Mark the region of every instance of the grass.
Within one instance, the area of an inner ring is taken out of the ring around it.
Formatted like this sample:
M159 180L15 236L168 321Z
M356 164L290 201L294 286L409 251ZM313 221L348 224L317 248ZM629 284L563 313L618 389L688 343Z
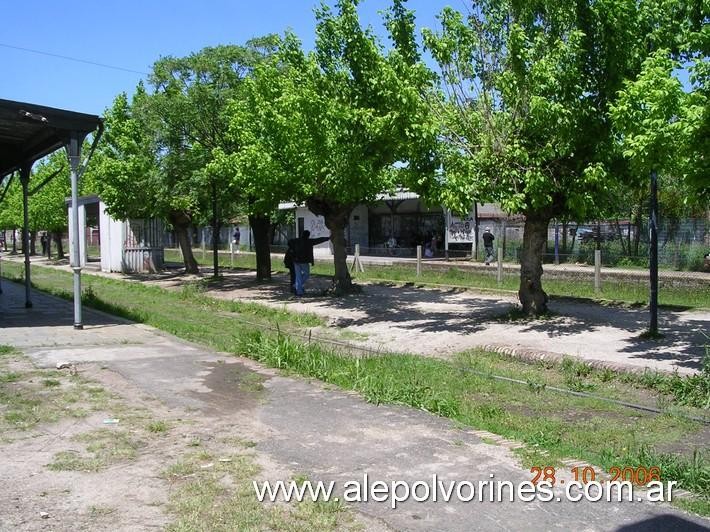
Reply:
M478 428L527 444L523 456L527 463L543 465L565 458L580 459L606 470L613 466L657 465L661 467L663 480L677 480L681 487L710 499L710 470L706 443L698 444L695 455L690 441L709 442L707 426L682 418L678 414L703 415L703 410L683 405L685 394L673 395L680 382L705 398L707 391L689 378L621 374L605 370L596 370L578 361L567 361L558 366L550 363L528 364L490 353L472 351L451 362L408 355L389 354L361 359L340 355L313 343L309 345L244 324L236 316L215 313L213 305L220 305L203 295L195 298L182 297L178 292L86 275L84 280L94 288L91 304L146 323L187 339L208 345L214 349L252 358L270 366L357 392L373 403L403 404L450 418L464 425ZM558 395L546 390L547 386L574 387L612 398L664 407L665 415L654 415L591 399ZM34 281L41 288L50 287L56 292L70 285L71 275L65 272L35 268ZM529 382L528 387L492 380L486 376L489 372Z
M54 370L39 370L33 367L27 358L18 351L8 346L0 346L0 433L7 434L18 431L26 431L41 423L54 422L67 417L81 418L92 412L104 410L112 399L111 395L102 388L96 386L80 376Z
M471 289L518 292L519 275L504 271L503 281L499 284L496 279L495 268L484 271L473 271L452 266L447 269L423 269L421 275L417 277L414 265L399 265L383 266L367 265L364 273L359 272L353 273L354 278L362 281L412 283L419 285L443 285ZM591 278L586 276L578 279L547 277L543 278L544 288L549 295L555 296L614 301L632 304L647 304L649 295L648 282L640 280L603 279L601 292L596 292ZM659 304L692 308L710 308L710 291L700 290L695 286L681 286L665 285L662 279L659 291ZM234 255L233 267L254 270L256 266L254 253ZM321 275L332 276L334 271L332 261L317 261L311 271L313 275ZM165 261L181 262L179 254L174 251L165 251ZM282 272L287 271L279 259L272 260L272 270ZM232 265L228 255L221 254L219 260L221 266L226 268ZM203 261L199 252L195 256L198 263L208 266L212 265L211 254Z
M125 430L115 430L103 428L83 433L73 438L74 441L85 444L85 451L81 452L73 451L63 451L55 454L53 461L46 466L53 471L74 471L95 472L118 462L135 459L140 448L146 445L143 441L137 438L133 431Z
M308 502L288 504L277 503L269 504L260 503L255 496L252 481L260 474L260 469L251 456L243 454L231 454L226 461L218 461L209 452L191 453L167 468L164 475L171 483L170 511L177 516L175 521L166 527L168 531L177 532L200 530L221 531L244 530L356 530L360 528L343 506L321 502Z

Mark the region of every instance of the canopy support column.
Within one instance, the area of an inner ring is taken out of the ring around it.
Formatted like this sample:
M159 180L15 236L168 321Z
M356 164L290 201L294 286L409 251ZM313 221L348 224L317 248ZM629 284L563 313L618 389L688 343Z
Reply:
M71 262L73 273L74 324L74 329L83 329L82 316L81 285L81 258L80 254L78 185L81 148L84 136L76 131L72 131L69 142L66 147L70 169L71 191L71 199L70 222L72 229L72 237L73 241L71 247L72 251Z
M22 242L24 258L25 276L25 308L32 308L31 295L31 283L30 260L29 231L29 225L28 202L29 192L28 188L32 164L24 164L20 169L20 179L22 187L23 209L23 219Z

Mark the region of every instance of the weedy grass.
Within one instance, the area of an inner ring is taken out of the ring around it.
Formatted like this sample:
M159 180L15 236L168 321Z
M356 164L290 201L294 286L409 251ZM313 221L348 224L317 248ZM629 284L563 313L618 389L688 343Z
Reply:
M224 531L247 530L361 530L360 526L354 521L352 515L342 505L320 501L285 504L281 503L262 503L256 498L252 482L259 476L260 468L252 457L244 454L232 454L221 462L208 452L188 454L167 468L163 476L171 483L171 493L169 509L177 518L166 529L172 532L184 532L196 530Z
M26 431L41 423L54 422L67 417L82 418L91 412L100 411L106 407L111 397L104 389L93 385L80 376L53 370L36 369L22 353L8 346L0 346L0 352L4 354L0 358L0 433L9 434L15 431Z
M127 430L117 430L102 428L75 436L72 440L85 444L85 451L81 452L73 451L62 451L54 455L53 461L46 466L53 471L76 471L95 472L115 463L128 460L133 460L137 455L139 449L145 446L145 442L141 441L135 434Z

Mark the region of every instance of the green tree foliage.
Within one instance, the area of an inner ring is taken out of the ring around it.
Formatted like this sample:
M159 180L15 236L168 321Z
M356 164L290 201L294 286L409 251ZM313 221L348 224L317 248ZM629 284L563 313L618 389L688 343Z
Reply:
M456 210L466 210L473 199L499 202L508 212L521 213L526 217L522 255L519 295L525 313L545 312L547 298L542 286L542 253L547 240L547 225L553 216L564 219L590 219L614 196L616 180L633 177L624 163L611 128L609 109L625 79L635 79L649 48L668 40L678 32L676 15L686 13L679 2L618 0L569 2L561 0L522 2L515 0L485 0L473 2L465 15L449 7L440 14L442 32L424 31L425 43L440 66L443 93L437 109L441 120L445 177L442 200Z
M186 168L192 188L197 192L200 212L205 214L203 220L209 219L212 226L213 240L214 274L218 275L218 238L220 225L237 212L238 199L231 175L206 170L215 149L228 153L238 150L227 133L229 122L227 111L228 101L240 98L243 82L255 66L271 54L278 42L275 35L249 40L245 46L225 45L207 48L183 58L165 57L155 63L151 80L156 92L151 99L151 110L158 125L157 136L160 146L166 152L165 161L168 165Z
M193 256L188 232L189 226L212 222L213 234L217 234L221 222L233 214L238 198L230 176L206 171L215 149L230 153L234 148L227 134L228 120L226 113L228 101L239 98L242 82L256 64L271 52L274 38L266 37L249 41L246 46L227 45L207 48L183 58L165 57L155 63L150 80L155 90L150 93L140 84L130 102L126 95L119 95L105 117L106 133L96 170L100 177L100 193L112 215L123 218L157 217L171 224L175 230L183 253L186 270L193 273L198 271L197 263Z
M247 84L248 96L235 106L231 130L243 148L231 161L240 184L268 210L279 200L292 199L305 204L317 215L322 215L331 234L335 266L334 288L337 293L351 289L351 280L346 263L345 229L352 209L358 204L373 200L377 194L394 188L407 177L433 168L429 152L421 147L432 143L435 133L421 95L431 79L428 70L419 62L414 42L406 37L411 34L412 17L399 0L386 19L393 36L395 48L387 53L369 28L363 28L359 20L356 0L337 1L335 11L324 5L316 10L317 25L315 51L306 54L294 34L287 34L274 60L256 69L254 79ZM407 162L399 172L393 165L398 162Z

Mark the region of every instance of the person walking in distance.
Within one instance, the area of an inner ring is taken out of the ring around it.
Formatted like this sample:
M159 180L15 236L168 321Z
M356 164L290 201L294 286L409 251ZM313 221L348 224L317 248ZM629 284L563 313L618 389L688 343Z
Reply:
M494 257L494 252L493 243L495 239L494 235L491 232L489 227L486 227L484 232L482 236L484 244L485 256L485 264L488 266Z
M43 232L41 236L40 241L42 249L42 256L48 255L47 254L47 248L48 242L47 233Z
M310 268L314 263L313 246L329 240L331 237L310 238L310 231L304 230L299 238L293 239L289 241L289 245L293 250L293 257L295 276L294 288L297 297L304 296L305 284L310 276Z

